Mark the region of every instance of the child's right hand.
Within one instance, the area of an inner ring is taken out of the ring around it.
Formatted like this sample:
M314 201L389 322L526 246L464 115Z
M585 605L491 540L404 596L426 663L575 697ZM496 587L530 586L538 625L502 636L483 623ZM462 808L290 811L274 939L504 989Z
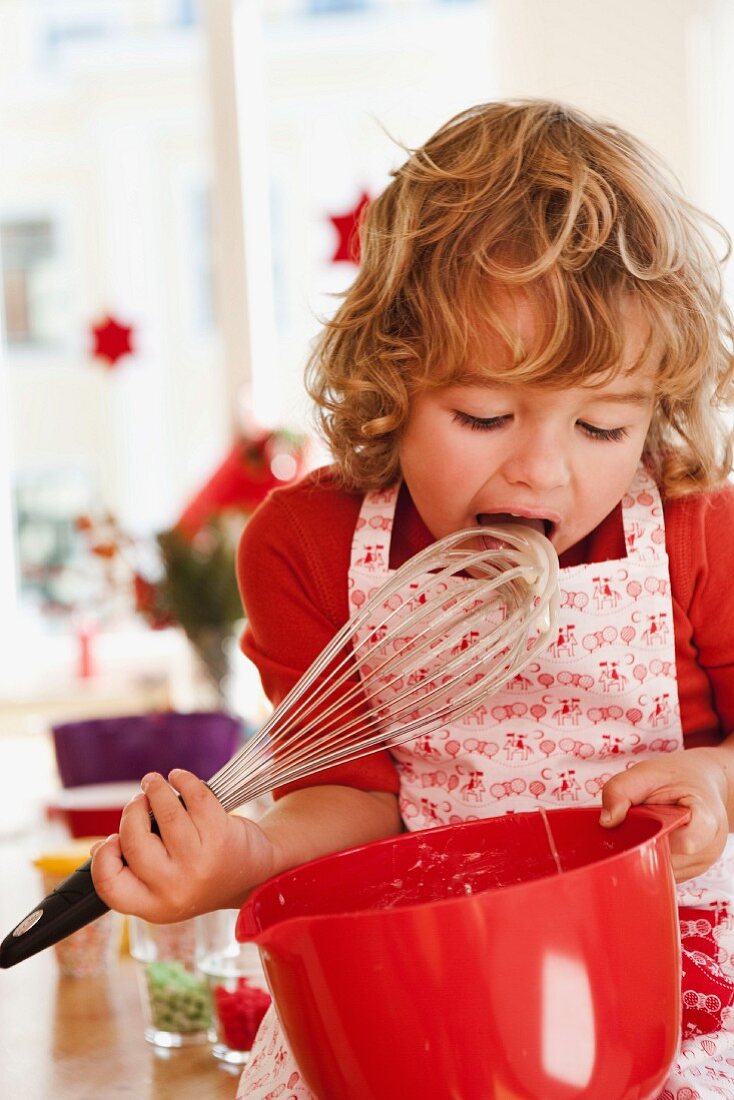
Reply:
M110 908L158 923L176 922L217 908L238 908L248 891L275 871L275 857L272 843L253 821L229 815L206 785L191 773L177 769L170 774L168 782L155 772L141 780L143 791L124 808L119 831L93 849L92 876L97 893ZM149 814L152 810L160 830L160 838L151 831ZM182 794L185 809L176 793Z

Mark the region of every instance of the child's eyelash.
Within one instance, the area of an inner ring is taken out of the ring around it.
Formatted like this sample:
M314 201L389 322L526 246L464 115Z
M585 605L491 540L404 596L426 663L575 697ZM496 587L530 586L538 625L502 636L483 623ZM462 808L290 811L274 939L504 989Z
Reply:
M476 417L455 409L453 416L454 421L462 424L476 431L490 431L499 427L509 419L507 415L485 418ZM601 428L583 421L577 421L578 425L587 436L595 440L616 442L626 438L628 434L627 429L623 427L610 429Z
M610 429L604 429L578 420L579 425L588 436L594 439L609 441L619 441L625 438L628 434L627 429L623 427Z
M462 424L473 430L482 431L491 430L499 426L508 419L506 416L499 416L487 418L481 418L456 410L453 416L454 421Z

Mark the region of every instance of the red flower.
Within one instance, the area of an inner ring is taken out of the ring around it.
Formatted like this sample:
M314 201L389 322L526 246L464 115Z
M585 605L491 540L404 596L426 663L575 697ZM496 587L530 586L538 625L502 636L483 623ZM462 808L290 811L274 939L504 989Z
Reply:
M159 609L159 593L156 585L137 573L132 576L136 610L146 619L153 629L163 629L174 624L174 620Z
M91 547L92 553L98 557L109 560L115 557L118 551L117 546L113 543L97 543Z

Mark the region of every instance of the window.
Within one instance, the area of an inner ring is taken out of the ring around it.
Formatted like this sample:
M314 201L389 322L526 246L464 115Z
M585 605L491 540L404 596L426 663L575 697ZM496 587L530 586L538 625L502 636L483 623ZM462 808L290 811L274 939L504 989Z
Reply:
M212 208L210 188L202 186L194 189L190 198L190 231L189 250L192 291L192 315L195 329L202 334L211 333L215 328L215 314L212 260Z
M76 522L79 516L92 510L94 498L89 471L67 466L54 466L25 473L17 478L14 489L17 547L21 600L48 614L65 616L73 608L83 607L96 592L92 591L99 582L85 546L76 529Z
M67 51L77 52L88 47L93 50L113 42L129 46L145 38L151 39L162 32L173 31L185 31L198 25L201 19L200 0L157 0L156 4L147 0L79 0L36 0L34 18L39 61L42 65L53 65L62 60Z
M7 341L10 348L57 348L61 342L63 303L57 226L48 218L0 222L0 255L2 259L3 290Z
M445 3L477 3L481 0L261 0L263 14L266 20L273 21L283 18L330 14L336 15L356 11L374 13L384 12L391 13L407 12L417 9L429 9Z
M198 0L173 0L171 14L171 20L174 25L184 27L197 25L200 21L201 17Z
M363 10L369 7L369 0L309 0L308 5L308 9L313 13L336 12L359 10Z

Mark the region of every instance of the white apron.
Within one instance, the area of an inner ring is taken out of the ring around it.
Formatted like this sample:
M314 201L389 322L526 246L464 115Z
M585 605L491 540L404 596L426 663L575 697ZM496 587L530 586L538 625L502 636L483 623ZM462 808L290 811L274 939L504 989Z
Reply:
M602 786L613 774L656 753L683 749L676 677L672 606L662 504L655 484L641 466L621 505L627 556L618 560L571 567L561 570L561 608L557 638L538 660L480 707L447 727L391 750L400 774L400 811L409 831L543 807L599 805ZM734 917L734 837L730 836L722 859L705 874L678 887L683 955L683 1036L681 1054L659 1100L734 1100ZM398 488L365 496L354 534L349 579L350 607L358 608L387 578L391 535ZM237 1095L245 1100L316 1100L301 1077L271 1008L262 1025Z

